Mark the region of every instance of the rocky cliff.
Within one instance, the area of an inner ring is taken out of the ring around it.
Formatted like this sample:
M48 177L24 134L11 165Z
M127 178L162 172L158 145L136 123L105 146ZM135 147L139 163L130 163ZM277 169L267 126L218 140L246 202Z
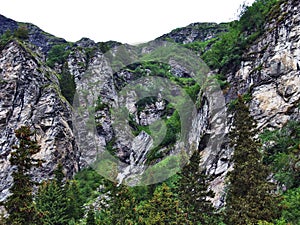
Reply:
M148 83L152 82L149 77L162 73L170 80L174 80L183 88L190 91L197 90L194 100L200 102L197 106L187 133L188 147L201 150L203 163L209 173L217 176L212 183L212 189L217 193L214 203L217 207L223 204L224 179L231 166L232 149L229 148L226 135L230 129L230 118L225 107L220 107L226 102L218 101L207 94L198 95L199 90L192 80L193 76L189 71L173 59L169 60L166 65L137 62L131 59L117 70L110 63L105 52L110 49L109 55L116 56L125 49L129 55L121 54L121 62L142 53L151 53L158 49L152 45L143 46L138 50L133 46L127 46L123 49L118 48L119 43L96 43L88 39L83 39L69 46L69 53L63 62L58 62L50 69L42 58L46 58L52 43L65 43L60 39L45 40L34 35L39 33L38 29L28 25L30 33L29 43L39 46L41 51L26 44L15 41L10 42L1 50L0 61L0 127L1 131L0 136L1 169L0 182L1 200L5 197L12 181L10 175L11 169L8 163L10 148L15 142L13 130L23 124L30 124L36 131L36 137L43 149L38 156L47 160L42 170L34 172L35 179L39 180L49 177L58 162L63 163L66 173L70 176L79 169L95 162L98 155L104 149L116 155L121 162L122 171L117 174L119 181L133 174L144 172L147 166L162 162L171 154L178 153L183 143L175 139L180 135L175 110L171 103L159 95L154 98L148 98L144 101L140 101L138 90L130 90L124 97L119 94L127 85L142 78L147 78ZM249 104L252 116L257 120L260 129L280 127L290 120L299 120L300 88L300 42L299 37L300 27L299 0L286 0L273 9L265 26L263 35L248 47L243 54L243 59L239 67L227 71L225 78L229 84L222 94L228 105L238 94L251 96ZM156 40L170 40L182 44L205 41L217 38L219 34L227 31L227 24L203 24L195 23L162 36ZM63 71L68 71L75 83L77 92L85 97L72 106L77 110L81 106L92 106L92 130L84 129L89 122L90 114L75 123L76 139L71 115L72 107L61 94L59 83ZM117 119L113 109L123 103L127 109L129 126L118 130L116 124ZM164 120L167 127L171 127L167 134L168 140L160 140L162 144L153 150L151 146L157 137L163 133L163 128L153 129L159 120ZM17 29L17 22L1 17L1 30ZM87 137L84 147L77 137ZM91 74L96 74L92 81L88 79ZM92 143L96 140L98 149ZM212 144L209 140L218 140ZM87 96L86 92L93 93ZM174 88L173 93L177 92Z
M63 163L66 175L70 177L78 170L79 153L75 141L72 129L71 112L71 107L61 94L59 89L57 75L54 71L44 65L42 58L36 52L34 53L25 45L17 41L12 41L5 46L1 51L0 56L0 84L1 88L0 95L0 150L1 154L0 183L1 190L0 199L6 197L12 181L10 174L14 168L10 168L9 159L12 145L17 145L14 130L23 125L27 125L36 131L35 137L42 149L35 157L46 159L42 169L37 171L33 171L34 178L39 181L50 176L58 163Z
M185 27L179 28L173 30L169 33L165 34L155 40L164 40L173 41L177 43L185 44L197 41L201 41L201 42L209 40L215 38L221 33L225 32L229 29L228 28L226 23L216 24L218 23L193 23Z
M258 122L259 128L269 127L273 128L281 126L291 119L295 120L299 120L300 89L300 39L299 35L300 27L300 15L299 13L300 5L299 1L291 0L283 2L276 8L274 8L269 17L269 22L265 26L265 33L244 53L244 60L237 72L228 74L228 80L231 85L230 93L241 94L249 93L252 97L250 104L251 113Z

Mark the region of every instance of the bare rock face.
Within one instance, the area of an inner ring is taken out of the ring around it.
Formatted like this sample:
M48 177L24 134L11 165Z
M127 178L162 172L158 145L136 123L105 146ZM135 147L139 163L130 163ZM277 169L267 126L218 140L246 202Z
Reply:
M300 53L299 49L300 45L300 2L295 0L283 1L277 13L269 15L269 21L265 26L265 32L244 54L243 58L247 60L242 62L239 69L227 75L227 80L230 84L229 92L225 95L228 103L239 95L247 94L252 97L249 105L251 114L258 123L258 127L261 131L265 128L280 128L290 120L300 120L300 112L299 108L300 100ZM205 149L203 157L209 159L207 164L203 163L211 174L217 175L217 178L210 184L216 195L213 201L214 205L218 207L223 205L224 198L225 178L228 171L232 169L231 156L233 151L225 140L219 151L209 150ZM225 130L230 130L230 115L228 115L227 125ZM217 131L213 128L212 131Z
M6 197L9 188L12 182L11 173L13 168L10 167L9 159L12 145L17 144L16 138L13 131L23 125L29 125L36 133L35 138L41 146L41 151L34 156L45 160L42 168L34 171L34 179L40 181L51 176L58 163L62 163L64 167L64 171L68 177L71 177L74 173L78 171L78 153L72 130L71 113L71 107L61 95L58 84L57 78L53 71L43 65L38 56L23 44L13 41L8 44L1 50L0 57L0 152L1 156L0 167L0 200Z
M170 39L176 42L177 43L184 43L182 44L190 43L196 41L205 41L216 37L216 35L227 31L227 28L225 24L209 23L194 23L182 28L178 28L174 30L169 33L157 38L157 40L166 40Z
M252 116L257 120L259 128L268 127L280 127L292 118L299 118L300 88L300 38L299 34L300 30L300 5L299 1L290 0L282 3L278 14L269 16L271 21L265 27L266 32L253 46L252 45L244 56L250 60L242 62L241 68L235 73L229 76L229 80L232 86L231 93L242 94L248 92L252 95L252 99L250 103L250 108Z

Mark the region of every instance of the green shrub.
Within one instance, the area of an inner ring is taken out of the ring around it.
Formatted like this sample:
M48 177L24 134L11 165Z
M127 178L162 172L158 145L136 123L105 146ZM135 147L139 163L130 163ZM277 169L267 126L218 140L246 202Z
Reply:
M203 54L203 59L211 68L216 69L221 69L224 73L229 70L235 70L240 64L244 50L249 46L264 32L263 28L265 23L267 22L269 13L271 12L273 7L277 7L276 5L279 0L257 0L250 6L244 6L240 16L240 21L234 21L229 24L229 31L220 35L217 41L213 44L211 48Z
M59 45L54 45L50 50L48 53L47 57L47 61L46 62L49 67L53 68L55 64L55 63L62 64L66 61L67 58L70 53L70 50L67 48L71 46L68 44L61 44Z
M14 31L14 37L15 37L21 40L27 40L29 37L29 32L26 26L24 25L20 26Z
M77 173L74 178L76 181L77 182L80 194L85 201L86 202L90 201L89 200L94 198L98 196L99 194L99 192L97 192L97 188L103 183L104 178L99 175L96 171L91 168L86 168Z
M64 68L62 71L61 78L60 76L59 81L61 92L62 94L71 105L73 104L73 101L76 90L76 86L74 78L75 77L71 74L70 73L67 68Z
M264 162L271 165L273 170L275 179L280 183L278 184L284 185L288 188L294 188L300 186L300 176L299 172L300 168L300 159L299 155L300 151L299 144L300 146L300 123L295 121L289 121L283 128L272 131L267 130L262 133L260 137L263 142L265 146L264 151Z

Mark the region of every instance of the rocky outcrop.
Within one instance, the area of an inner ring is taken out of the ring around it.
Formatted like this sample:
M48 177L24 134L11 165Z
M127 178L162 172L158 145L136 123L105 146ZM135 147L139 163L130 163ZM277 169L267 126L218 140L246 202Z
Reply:
M7 196L8 190L12 182L11 173L13 169L10 166L9 161L12 144L13 145L18 143L14 134L14 130L23 125L28 125L36 132L35 137L38 142L41 146L41 151L34 156L45 160L41 169L33 171L35 181L40 181L51 177L58 163L62 163L67 176L70 177L79 170L78 163L78 153L72 129L71 112L71 108L67 101L62 97L59 89L58 80L54 72L50 69L44 66L38 55L30 50L27 46L16 41L12 41L5 46L1 51L0 56L0 150L1 157L0 166L0 200Z
M56 37L50 34L45 32L38 27L32 24L28 23L19 23L2 15L0 15L0 36L6 32L8 30L12 32L12 33L20 27L25 27L28 31L28 41L32 44L38 47L43 53L47 53L52 47L54 45L68 43L64 39Z
M250 104L251 113L257 121L259 128L270 127L280 127L291 119L300 119L299 113L300 95L300 38L299 34L300 26L300 5L299 1L291 0L282 2L277 13L270 14L270 21L265 27L266 33L258 39L256 43L250 47L243 57L249 60L242 62L241 68L235 73L227 75L231 86L230 94L245 94L247 91L252 97Z
M300 98L300 71L299 67L300 53L299 49L300 45L299 31L300 29L300 16L299 12L300 6L300 2L295 0L281 1L280 7L273 9L273 14L270 14L269 21L266 25L264 34L254 43L248 49L243 56L244 61L241 62L240 68L227 74L227 80L231 86L225 93L227 103L229 106L231 101L237 98L237 95L248 95L250 98L249 106L251 114L258 123L258 127L261 131L265 128L280 128L290 120L300 120L300 112L299 108ZM208 157L210 164L206 166L210 173L216 175L216 179L212 181L211 186L216 194L214 205L218 207L224 205L224 199L225 177L228 171L232 168L231 157L233 150L229 146L226 139L217 151L209 150L204 152L204 157ZM225 131L230 130L231 119L229 114Z
M218 23L194 23L182 28L178 28L174 30L173 30L169 33L162 36L156 39L157 40L167 40L167 41L171 40L177 43L185 44L197 41L206 41L213 38L217 37L217 35L221 33L226 32L228 28L226 23L216 24Z
M11 19L7 18L2 15L0 15L0 25L1 23L0 30L0 35L4 34L7 30L9 30L13 31L17 29L18 27L18 23L15 21Z

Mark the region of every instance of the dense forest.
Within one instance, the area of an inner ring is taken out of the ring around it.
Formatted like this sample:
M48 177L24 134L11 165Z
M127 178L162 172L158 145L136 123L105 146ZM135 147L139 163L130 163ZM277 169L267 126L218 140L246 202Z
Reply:
M210 188L210 182L215 178L200 167L202 149L196 149L189 162L182 170L162 183L132 187L110 181L102 177L93 168L86 168L78 172L73 179L68 179L63 172L63 167L60 163L56 168L53 178L40 183L33 181L28 172L42 166L43 161L31 157L40 151L40 146L34 137L34 130L26 125L14 131L20 144L13 146L10 162L16 168L12 175L14 182L10 190L11 194L3 204L9 216L0 215L0 224L15 225L33 224L58 225L83 225L118 224L123 225L150 224L241 225L250 224L269 225L300 224L300 122L291 120L279 129L267 129L262 132L258 130L255 120L251 117L248 104L251 99L251 94L244 94L231 101L228 106L233 117L232 128L229 134L230 146L235 150L232 157L233 169L227 174L224 200L225 204L221 207L215 208L210 200L214 195ZM243 6L239 20L226 24L227 31L208 41L197 41L182 45L200 55L209 67L217 72L214 76L223 91L230 85L225 76L228 71L237 69L243 59L243 52L265 32L264 25L278 13L281 0L257 0L250 6ZM159 158L159 149L174 144L180 128L178 113L169 106L170 114L165 116L168 132L160 146L149 153L147 159L149 163ZM75 91L74 77L63 66L59 79L62 95L72 104ZM70 52L66 49L72 44L54 45L47 55L47 66L52 67L57 63L63 64ZM141 75L146 69L166 77L171 77L168 66L154 63L144 63L128 69L133 73ZM188 78L176 78L176 82L184 88L195 103L200 87ZM21 27L13 33L7 32L1 36L0 49L11 39L25 40L29 37L25 28ZM131 126L137 134L141 131L149 132L149 127L137 125L132 119ZM108 151L114 155L113 141L106 146ZM147 98L137 104L141 107L153 99ZM100 98L96 109L105 108ZM102 44L103 51L110 49L110 44ZM89 49L89 54L93 54L93 49Z

